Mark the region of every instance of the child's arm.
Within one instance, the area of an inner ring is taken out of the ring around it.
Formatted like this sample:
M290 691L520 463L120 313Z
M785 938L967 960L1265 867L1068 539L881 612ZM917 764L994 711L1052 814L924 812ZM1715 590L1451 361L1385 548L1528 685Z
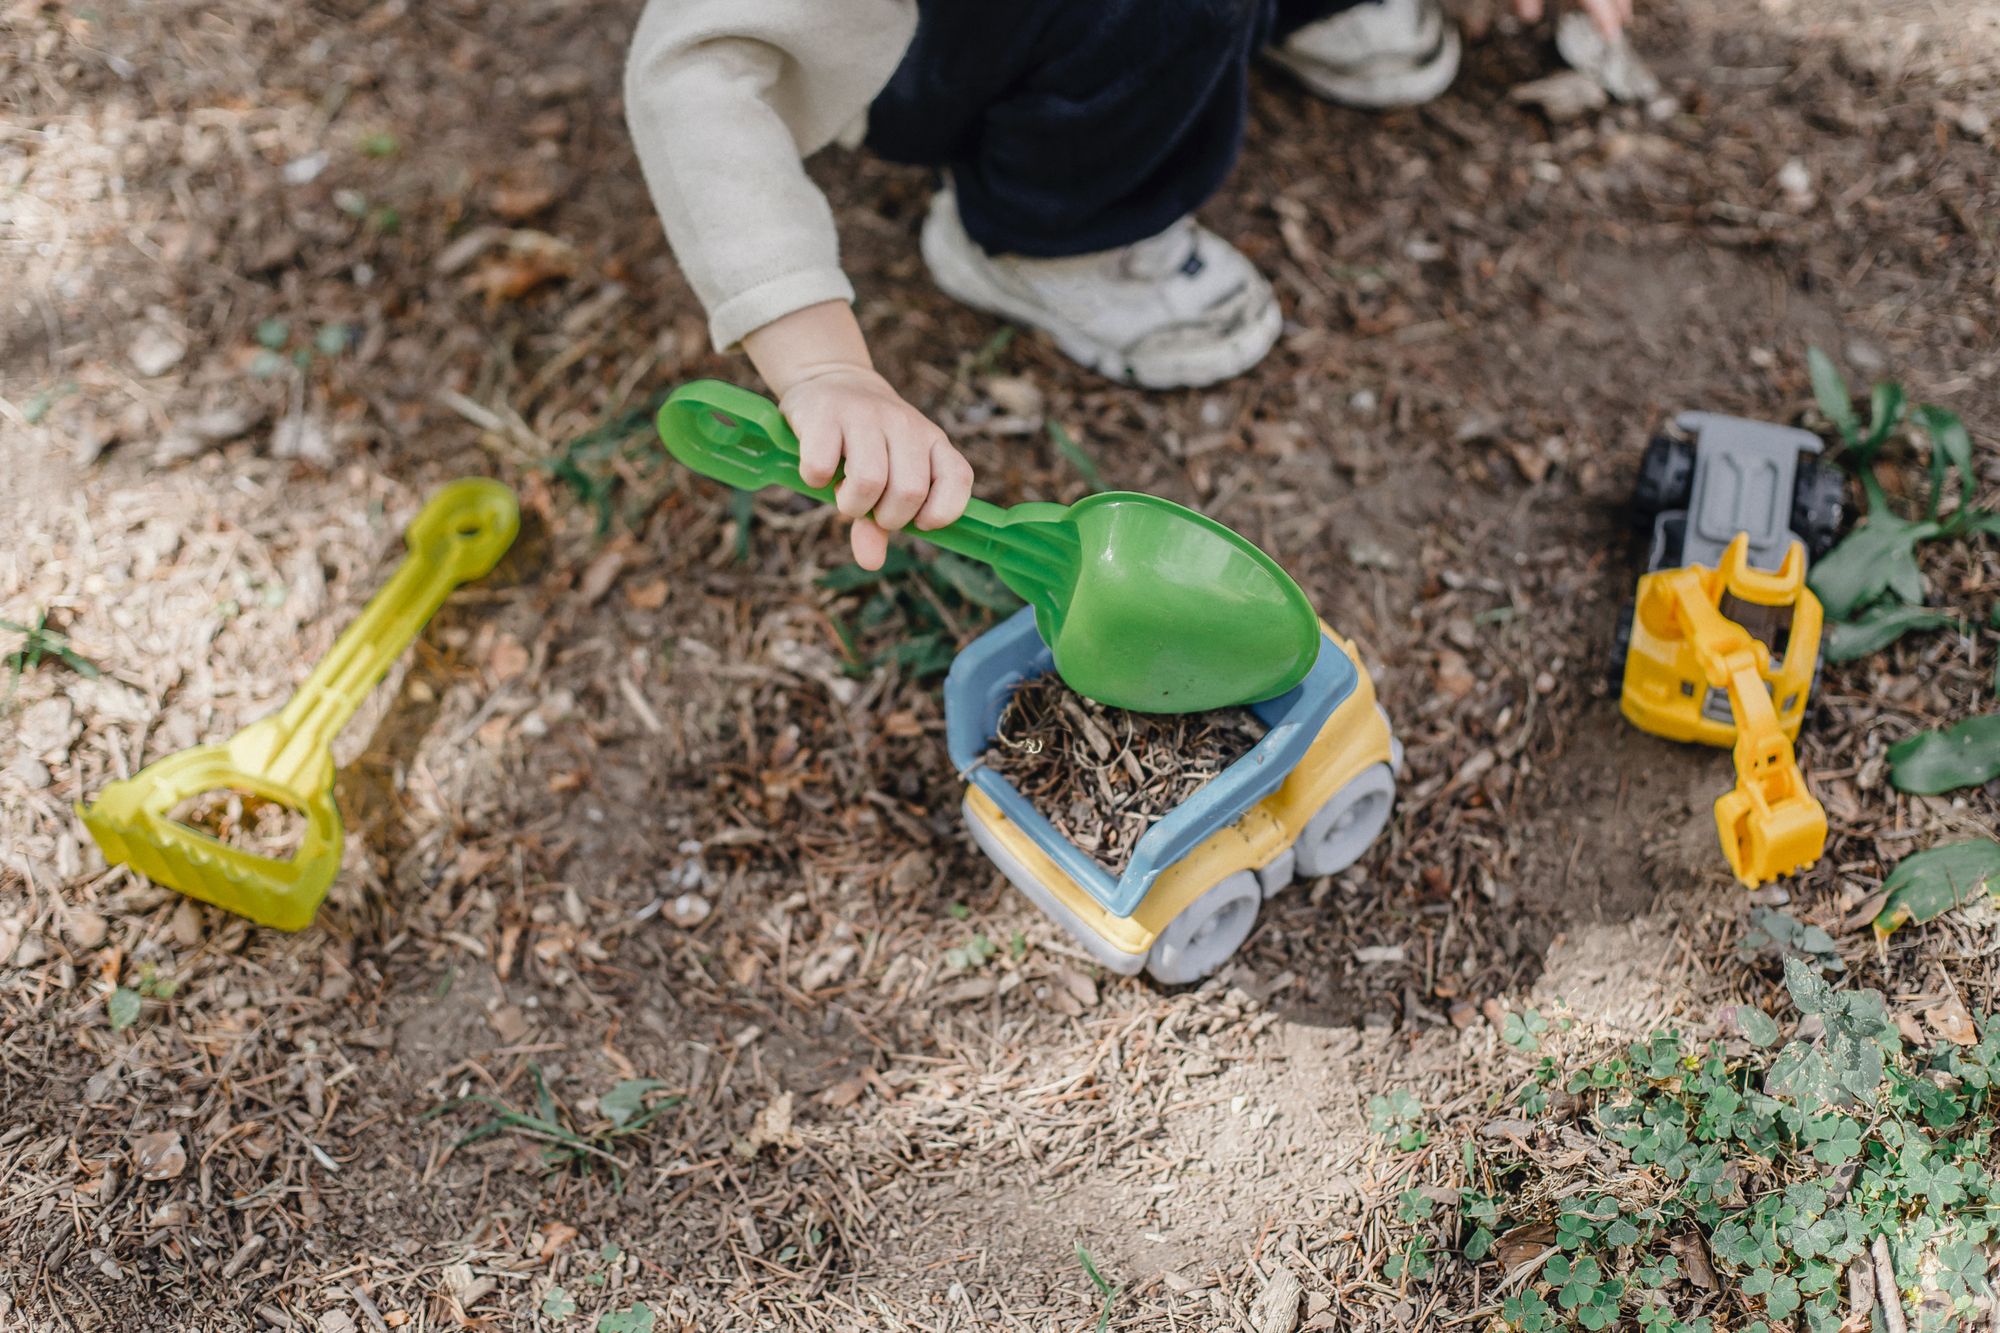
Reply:
M959 518L970 496L973 470L940 429L907 402L875 371L856 318L845 301L828 301L787 314L747 334L742 343L800 439L800 475L811 485L825 485L844 464L844 476L835 494L839 512L855 520L850 542L857 562L867 569L879 569L886 556L887 532L912 524L928 531Z
M679 265L708 313L711 340L719 350L742 344L802 440L802 474L823 484L844 461L847 475L837 493L840 511L857 520L851 537L857 561L878 568L886 552L886 528L942 526L962 513L970 488L970 468L938 429L876 374L849 303L855 293L840 266L833 212L801 162L859 118L890 77L916 25L914 0L649 0L634 39L625 79L626 112L645 177Z

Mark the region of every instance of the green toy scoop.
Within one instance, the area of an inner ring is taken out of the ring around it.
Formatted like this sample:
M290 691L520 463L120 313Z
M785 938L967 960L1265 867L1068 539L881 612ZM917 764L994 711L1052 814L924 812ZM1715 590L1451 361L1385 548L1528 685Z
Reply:
M945 549L986 564L1029 605L1061 677L1076 692L1108 705L1152 713L1186 713L1259 702L1298 685L1316 661L1321 638L1316 614L1297 584L1260 549L1216 521L1172 502L1135 492L1107 492L1071 504L1029 503L1003 508L973 498L959 521L920 535ZM748 491L776 484L831 504L835 487L813 487L799 477L797 438L774 403L748 390L712 380L682 386L663 404L657 420L662 441L675 458L699 473Z

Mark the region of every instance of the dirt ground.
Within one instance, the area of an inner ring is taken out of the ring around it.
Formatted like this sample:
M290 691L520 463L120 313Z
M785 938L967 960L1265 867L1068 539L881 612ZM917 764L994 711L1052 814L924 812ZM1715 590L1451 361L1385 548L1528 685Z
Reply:
M911 571L884 586L821 586L845 561L841 530L815 507L767 496L748 509L663 463L634 411L689 377L751 378L742 359L712 355L645 197L617 104L633 0L235 0L92 6L10 0L0 10L0 618L49 622L102 676L48 661L5 682L0 747L0 1328L577 1329L643 1301L664 1329L1083 1329L1099 1316L1079 1245L1114 1286L1114 1329L1245 1329L1265 1283L1291 1272L1304 1327L1468 1327L1490 1313L1450 1289L1383 1278L1383 1181L1365 1100L1404 1087L1436 1107L1479 1098L1508 1058L1481 1006L1539 995L1609 1034L1707 1022L1747 905L1716 853L1708 814L1729 762L1624 727L1605 683L1612 619L1636 566L1619 507L1648 431L1683 407L1792 420L1807 409L1806 344L1967 417L1990 491L2000 480L2000 4L1683 0L1644 5L1637 32L1669 99L1555 125L1507 92L1557 67L1548 38L1465 8L1473 38L1457 88L1424 110L1372 117L1317 103L1274 74L1258 81L1245 159L1204 216L1274 276L1290 323L1255 374L1209 391L1148 395L1108 385L932 291L913 244L928 181L844 150L819 157L880 363L962 443L990 500L1075 499L1099 479L1201 506L1275 553L1368 660L1409 757L1392 830L1359 868L1278 897L1235 964L1183 993L1104 974L1004 883L961 834L936 677L887 651L921 625L963 643L990 617ZM499 571L454 599L342 739L346 866L311 930L257 929L104 866L70 806L155 757L226 734L277 706L384 576L426 488L476 472L520 489L525 530ZM1881 750L1909 730L1990 707L1997 634L1932 634L1829 674L1801 752L1834 825L1826 859L1774 894L1838 935L1857 975L1906 999L1959 977L1937 931L1868 942L1865 906L1896 859L1942 838L1995 830L1992 792L1905 798L1884 783ZM598 1098L638 1078L658 1116L552 1172L531 1129L460 1142L504 1106L595 1133L632 1112ZM1984 625L2000 570L1993 546L1932 557L1935 597ZM144 999L129 1026L109 1021L115 984Z

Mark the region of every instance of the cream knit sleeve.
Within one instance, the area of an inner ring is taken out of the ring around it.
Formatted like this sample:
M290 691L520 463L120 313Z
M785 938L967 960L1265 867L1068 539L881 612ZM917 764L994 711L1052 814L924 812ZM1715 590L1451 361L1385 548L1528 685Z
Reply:
M625 75L626 113L645 178L676 258L708 314L711 340L722 350L779 316L829 299L852 300L854 290L839 265L838 240L830 206L804 170L803 160L859 119L893 72L915 29L915 0L649 0L636 31Z

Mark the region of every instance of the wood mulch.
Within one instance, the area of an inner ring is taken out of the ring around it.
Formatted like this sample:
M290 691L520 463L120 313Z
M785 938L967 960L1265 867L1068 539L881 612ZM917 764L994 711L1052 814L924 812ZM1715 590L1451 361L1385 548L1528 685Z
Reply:
M1245 707L1179 715L1144 714L1107 706L1076 694L1053 672L1016 686L985 757L988 765L1008 779L1067 838L1076 843L1114 875L1123 874L1139 841L1153 824L1198 791L1258 743L1268 729Z

